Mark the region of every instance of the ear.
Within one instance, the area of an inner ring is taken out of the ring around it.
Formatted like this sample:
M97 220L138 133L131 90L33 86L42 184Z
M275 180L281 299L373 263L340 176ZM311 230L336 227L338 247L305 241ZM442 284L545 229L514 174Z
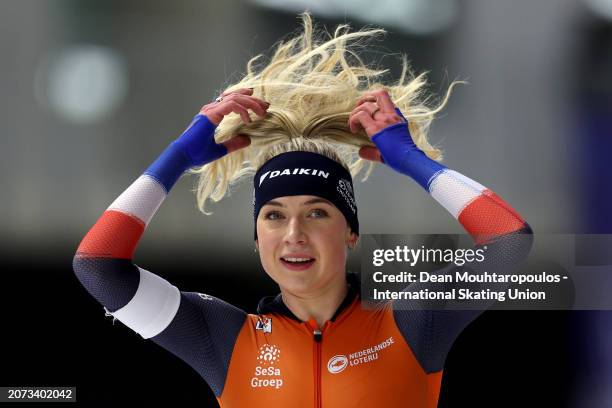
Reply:
M259 247L258 240L255 240L255 244L256 250L259 250Z
M359 238L358 235L353 232L349 230L349 233L346 242L347 246L351 249L354 249L356 246Z

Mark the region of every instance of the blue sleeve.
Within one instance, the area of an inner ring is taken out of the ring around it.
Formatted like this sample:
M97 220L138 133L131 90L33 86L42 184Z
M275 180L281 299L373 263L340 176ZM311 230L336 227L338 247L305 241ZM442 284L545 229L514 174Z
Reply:
M404 121L387 127L372 136L371 140L375 143L382 156L384 163L395 171L408 176L412 178L426 190L428 190L429 183L435 175L446 168L446 167L431 159L421 150L415 144L410 134L407 121L400 110L397 107L395 110Z

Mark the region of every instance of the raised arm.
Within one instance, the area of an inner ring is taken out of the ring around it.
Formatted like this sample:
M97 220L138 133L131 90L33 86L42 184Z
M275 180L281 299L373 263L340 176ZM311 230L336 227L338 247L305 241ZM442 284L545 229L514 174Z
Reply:
M216 392L220 392L233 343L246 317L244 312L216 298L196 293L182 292L162 278L134 264L132 260L135 249L147 226L180 176L189 168L203 165L249 144L248 137L237 136L221 145L214 141L214 131L223 116L233 111L248 117L247 107L263 117L267 107L251 96L249 89L236 96L229 96L223 102L206 105L182 135L170 144L158 158L106 210L85 236L78 248L73 261L73 269L78 279L93 297L103 305L106 311L146 339L151 339L184 360L200 373Z
M455 218L472 237L477 246L488 245L486 260L480 266L510 273L527 255L531 247L531 229L521 216L492 191L473 180L432 160L416 146L411 137L406 119L394 105L385 91L377 91L364 95L351 115L349 122L352 130L364 129L376 146L364 148L359 153L365 159L381 161L396 171L413 179ZM410 307L399 302L394 304L394 317L399 328L426 372L433 373L442 370L446 356L455 339L464 328L480 314L482 310L453 311L447 310L406 310Z

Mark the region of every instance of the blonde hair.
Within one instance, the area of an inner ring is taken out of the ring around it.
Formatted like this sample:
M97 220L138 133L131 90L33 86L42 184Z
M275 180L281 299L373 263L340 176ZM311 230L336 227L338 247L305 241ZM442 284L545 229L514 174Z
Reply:
M251 145L201 167L192 169L190 173L198 175L196 193L198 208L205 213L206 200L220 201L228 192L228 187L241 179L251 175L273 154L275 146L291 141L307 140L333 147L340 162L347 166L354 178L367 164L358 155L359 147L374 145L363 130L353 135L348 126L349 115L359 98L366 92L378 89L386 89L395 105L400 109L408 121L410 133L416 145L434 160L442 160L442 152L428 142L427 137L430 125L435 115L445 106L453 88L459 81L452 82L442 102L432 107L428 106L432 96L425 93L426 73L414 76L410 70L406 57L402 55L402 69L400 77L395 84L389 85L376 81L389 70L372 68L365 65L354 50L363 47L365 41L385 33L384 29L370 29L351 32L348 25L338 25L333 36L313 29L312 17L306 12L301 15L303 33L285 41L279 42L271 59L266 64L261 53L248 61L246 75L238 82L227 87L223 92L244 88L253 88L253 95L270 103L267 115L263 119L252 115L252 123L245 124L237 114L227 115L216 129L215 139L218 144L238 134L247 135L251 140ZM371 161L363 179L367 178L374 165Z
M316 153L335 161L342 165L347 171L351 171L342 156L348 156L353 153L348 149L333 145L325 141L317 139L295 138L287 142L283 142L270 146L255 160L253 168L258 169L269 160L278 155L288 152L300 151Z

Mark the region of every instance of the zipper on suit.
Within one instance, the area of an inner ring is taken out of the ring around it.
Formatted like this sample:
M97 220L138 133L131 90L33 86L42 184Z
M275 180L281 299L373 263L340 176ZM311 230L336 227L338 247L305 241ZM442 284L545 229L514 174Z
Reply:
M316 321L311 320L306 323L312 332L314 344L313 351L313 364L314 386L314 404L315 408L321 408L322 404L321 399L321 345L323 337L322 330L317 327Z

